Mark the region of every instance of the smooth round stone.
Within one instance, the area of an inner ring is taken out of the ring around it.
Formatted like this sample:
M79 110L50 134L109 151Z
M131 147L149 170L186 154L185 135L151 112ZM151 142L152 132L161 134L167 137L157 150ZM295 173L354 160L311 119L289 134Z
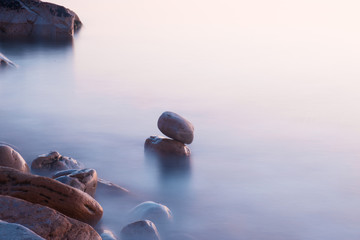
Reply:
M41 155L36 158L36 159L32 161L31 168L35 173L41 174L48 175L58 171L72 169L79 169L84 168L84 165L78 161L70 157L63 156L59 153L55 151L50 153L48 154Z
M76 170L77 169L67 170L61 171L56 173L52 178L63 183L78 189L87 193L91 196L93 197L95 195L97 184L97 174L96 170L87 168L86 169Z
M183 157L189 157L191 153L189 148L184 144L178 141L158 136L150 136L150 137L146 139L144 146L145 152L148 153L154 153L161 156L168 157L166 156Z
M130 216L133 221L138 220L149 220L156 224L156 225L163 224L171 223L173 219L173 218L172 214L170 210L167 206L151 201L147 201L138 205L130 211Z
M121 231L121 240L158 240L160 239L159 234L155 225L155 224L148 220L141 220L143 221L139 221L126 225Z
M0 240L46 240L29 229L19 224L15 223L10 223L0 220Z
M8 146L4 145L0 145L0 166L9 167L13 168L26 173L30 172L29 166L27 164L21 155L16 151L12 148Z
M191 122L190 122L181 116L173 112L166 111L159 117L157 125L160 131L165 135L180 142L187 144L191 144L193 142L194 134L194 127Z

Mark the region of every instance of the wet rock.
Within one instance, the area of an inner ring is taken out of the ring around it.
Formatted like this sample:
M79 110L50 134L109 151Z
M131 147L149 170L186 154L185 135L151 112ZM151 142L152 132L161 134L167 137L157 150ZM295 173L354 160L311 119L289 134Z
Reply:
M101 195L105 194L114 195L125 195L129 193L129 190L126 189L122 187L107 180L106 180L99 178L98 177L97 188L97 193L100 193Z
M61 171L56 173L52 178L58 181L68 185L76 188L87 193L91 196L94 197L96 191L97 183L97 174L96 170L92 169L86 168L85 169L79 170L74 169Z
M144 146L145 150L146 153L155 154L162 157L189 157L191 152L189 148L181 142L167 138L162 137L158 136L150 136L150 137L146 139Z
M193 140L194 136L194 126L187 120L181 116L175 113L167 111L162 114L159 118L157 124L160 131L165 135L173 139L186 144L191 144Z
M0 145L0 166L10 167L18 170L24 172L30 172L29 166L27 164L20 154L12 148L8 146L4 145Z
M70 157L63 156L59 153L55 151L54 152L50 152L49 154L40 155L39 157L32 161L31 168L31 170L38 174L47 175L49 175L55 172L63 170L75 169L79 169L84 168L84 165L78 161Z
M14 223L10 223L3 221L0 220L0 240L46 240L29 229L19 224Z
M149 220L156 224L158 226L161 224L167 224L172 222L173 218L172 214L170 210L167 206L151 201L147 201L138 205L130 211L130 217L132 221L141 220Z
M1 53L0 54L0 67L6 67L8 66L13 67L17 67L17 65L10 60Z
M102 234L101 232L101 235L100 235L102 239L103 240L117 240L116 236L109 230L104 230Z
M34 203L50 207L72 218L94 225L102 218L103 210L99 203L93 198L87 194L81 191L50 178L24 173L8 167L0 167L0 195L6 195L22 199Z
M65 239L81 239L102 240L98 234L91 226L87 224L68 217L46 206L31 203L20 199L7 196L0 196L0 219L12 223L18 223L28 228L40 236L46 239L58 240Z
M42 2L38 0L2 0L0 3L0 37L24 37L47 38L55 39L64 38L72 38L74 32L80 28L82 24L78 16L72 11L64 7L52 3Z
M121 240L158 240L160 239L159 234L155 225L155 224L148 220L141 220L143 221L138 221L130 224L124 227L121 231Z

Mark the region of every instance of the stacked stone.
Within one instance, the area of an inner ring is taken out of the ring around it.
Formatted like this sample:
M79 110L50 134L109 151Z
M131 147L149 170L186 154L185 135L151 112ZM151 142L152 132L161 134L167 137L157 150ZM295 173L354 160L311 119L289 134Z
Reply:
M161 157L190 157L191 151L185 144L190 144L193 142L194 134L194 127L191 122L190 122L181 116L173 112L166 111L159 117L157 125L160 131L169 138L158 136L150 136L145 142L145 152L153 153Z

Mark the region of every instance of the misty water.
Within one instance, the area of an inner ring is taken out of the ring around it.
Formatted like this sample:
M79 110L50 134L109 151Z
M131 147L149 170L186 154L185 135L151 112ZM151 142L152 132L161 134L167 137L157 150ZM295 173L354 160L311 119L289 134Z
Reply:
M360 124L359 95L360 63L359 3L355 1L267 1L263 0L247 1L182 1L168 0L102 1L60 0L55 2L76 11L85 25L71 42L0 42L0 52L19 65L18 69L0 70L0 141L10 144L30 163L38 155L54 150L83 162L87 167L96 169L99 176L127 188L133 196L96 196L105 210L101 225L118 234L126 222L126 212L141 202L151 200L164 204L172 210L175 222L169 231L187 233L200 240L324 240L355 240L360 238ZM173 111L190 120L195 126L195 140L189 147L193 153L188 167L169 169L144 157L144 140L151 135L161 135L156 121L163 111Z

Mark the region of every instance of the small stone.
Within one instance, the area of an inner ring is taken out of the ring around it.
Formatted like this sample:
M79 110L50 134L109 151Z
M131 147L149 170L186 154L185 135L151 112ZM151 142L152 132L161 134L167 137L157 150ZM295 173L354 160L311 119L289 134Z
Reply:
M87 168L80 170L78 170L74 169L61 171L56 173L52 178L63 183L76 188L89 194L90 196L94 197L96 191L97 183L97 174L96 170Z
M19 224L15 223L10 223L0 220L0 240L46 240L29 229Z
M27 164L20 154L12 148L8 146L4 145L0 145L0 166L10 167L18 170L24 172L30 172L29 166Z
M49 175L55 172L63 170L75 169L79 169L84 168L84 165L78 161L70 157L63 156L59 153L55 151L53 151L48 154L44 154L39 156L36 159L32 161L31 168L35 173L43 175Z
M138 205L130 211L130 216L133 221L140 220L149 220L156 224L157 226L161 224L167 224L172 222L173 218L172 214L170 210L167 206L151 201L147 201Z
M158 240L160 239L159 234L155 225L155 224L148 220L141 220L143 221L139 221L126 225L121 231L121 240Z
M93 198L87 194L77 189L64 184L50 178L24 173L14 169L6 167L0 167L0 195L5 195L18 198L37 204L39 204L50 207L70 217L84 222L89 224L94 225L101 219L103 212L101 205Z
M194 134L194 126L187 120L181 116L175 113L167 111L162 114L159 118L157 124L160 131L165 135L173 139L186 144L190 144L193 142Z
M189 148L184 144L178 141L158 136L150 136L150 137L146 139L144 146L146 154L147 153L154 153L162 157L189 157L191 152Z
M56 240L69 239L81 239L101 240L101 239L97 232L89 225L80 221L70 218L60 213L55 210L45 206L28 202L20 199L7 196L0 196L0 219L12 223L17 223L22 225L31 230L40 236L46 239Z
M109 230L105 230L101 233L100 237L101 235L102 240L117 240L116 236Z

